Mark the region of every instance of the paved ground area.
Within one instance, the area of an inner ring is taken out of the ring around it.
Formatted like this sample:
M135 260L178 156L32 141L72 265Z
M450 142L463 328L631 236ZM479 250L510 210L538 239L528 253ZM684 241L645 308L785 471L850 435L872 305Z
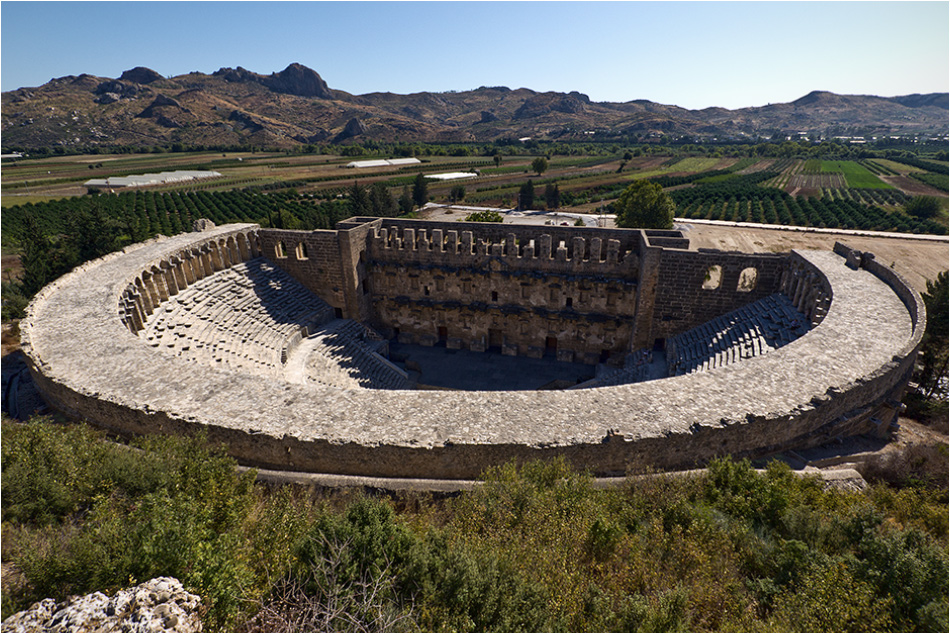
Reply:
M594 377L595 366L578 363L559 362L552 358L533 359L519 356L515 357L503 355L499 352L474 352L467 350L451 350L441 346L429 347L390 342L390 358L400 367L406 370L420 385L446 389L477 391L488 391L562 389Z

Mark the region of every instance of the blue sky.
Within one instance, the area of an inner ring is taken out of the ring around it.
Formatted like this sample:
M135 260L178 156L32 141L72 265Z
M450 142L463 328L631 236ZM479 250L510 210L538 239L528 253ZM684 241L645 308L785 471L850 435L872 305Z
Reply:
M471 89L483 85L583 92L596 101L649 100L693 109L714 106L736 108L791 101L814 90L887 96L950 91L950 2L933 2L173 2L4 2L0 3L0 83L3 91L42 84L55 77L85 73L113 78L134 66L146 66L168 76L195 71L210 73L226 65L268 74L297 61L316 70L331 87L357 94L380 91L401 93Z

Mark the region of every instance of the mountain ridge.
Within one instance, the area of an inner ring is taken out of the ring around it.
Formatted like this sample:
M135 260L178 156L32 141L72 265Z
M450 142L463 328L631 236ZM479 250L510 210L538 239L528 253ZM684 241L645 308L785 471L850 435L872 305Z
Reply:
M290 147L306 143L378 141L437 142L483 142L526 137L559 140L585 140L593 135L624 136L645 141L664 135L714 139L750 139L800 133L825 136L900 135L946 135L950 93L936 93L883 97L871 95L841 95L818 89L792 102L731 110L717 106L696 110L639 99L622 102L597 102L580 92L535 91L531 89L489 85L466 91L410 93L375 92L357 95L330 88L317 72L296 62L266 76L240 67L223 67L211 74L196 71L168 78L149 68L137 66L114 78L83 74L55 78L40 87L18 89L2 93L3 148L32 148L58 146L189 145Z

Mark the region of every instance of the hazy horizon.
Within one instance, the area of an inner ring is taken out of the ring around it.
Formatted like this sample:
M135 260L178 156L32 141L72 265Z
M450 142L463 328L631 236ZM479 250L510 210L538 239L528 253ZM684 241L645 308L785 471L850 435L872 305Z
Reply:
M734 109L793 101L815 90L887 97L950 91L950 2L161 2L4 2L0 3L0 83L3 91L39 86L56 77L85 73L112 78L131 68L144 65L168 77L240 66L265 75L297 62L316 70L330 87L354 94L465 91L484 85L584 93L594 101L622 102L640 99L692 109L715 107Z

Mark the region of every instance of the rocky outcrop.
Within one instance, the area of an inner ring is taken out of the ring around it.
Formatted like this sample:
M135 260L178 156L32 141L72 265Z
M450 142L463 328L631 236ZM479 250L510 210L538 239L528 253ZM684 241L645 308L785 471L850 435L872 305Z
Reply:
M163 78L162 75L155 71L146 67L137 67L123 72L119 79L125 81L137 84L148 84Z
M274 73L267 78L265 83L272 91L306 97L315 97L323 99L332 99L333 97L328 86L318 73L307 67L297 63L293 63L279 73Z
M585 112L585 105L589 103L589 98L581 93L573 92L566 94L549 92L535 95L527 99L514 114L513 119L524 119L536 117L555 112L570 114L577 114Z
M126 97L130 97L134 96L140 92L140 87L132 84L126 83L120 80L109 80L98 84L94 92L98 95L113 93Z
M252 132L260 131L265 127L260 119L253 116L248 113L237 110L233 110L229 115L228 120L233 122L240 123L243 128Z
M183 113L190 113L190 110L174 99L161 94L159 94L146 109L136 116L143 118L150 118L155 116L168 115L159 109L172 107Z
M99 592L57 603L54 599L46 599L33 605L30 609L15 614L3 621L0 631L5 632L202 632L202 626L198 613L201 601L199 596L186 592L178 580L170 577L159 577L132 588L119 591L111 598Z
M354 137L365 133L367 128L364 123L357 118L352 118L347 123L342 131L337 136L334 140L339 141Z
M233 68L221 68L212 75L233 83L258 83L275 92L306 97L315 97L323 99L333 99L334 97L325 81L313 70L298 63L292 63L283 71L266 76L250 71L241 67Z

